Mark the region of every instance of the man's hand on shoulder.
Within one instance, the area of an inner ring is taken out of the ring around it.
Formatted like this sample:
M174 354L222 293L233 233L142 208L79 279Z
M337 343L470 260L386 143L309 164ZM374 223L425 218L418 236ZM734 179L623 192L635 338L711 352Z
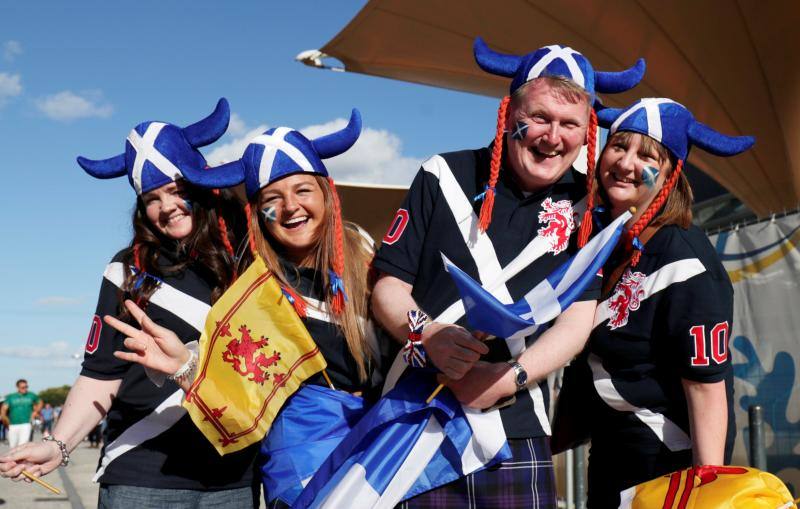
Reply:
M462 327L454 325L432 322L425 327L422 336L422 343L428 356L436 367L452 380L458 380L464 376L480 358L480 356L486 354L489 350L485 343L475 338L472 334Z

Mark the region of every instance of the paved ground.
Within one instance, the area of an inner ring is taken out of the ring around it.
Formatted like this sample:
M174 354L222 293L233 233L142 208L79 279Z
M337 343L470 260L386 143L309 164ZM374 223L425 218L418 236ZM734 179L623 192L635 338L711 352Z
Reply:
M7 479L0 478L0 509L96 509L97 505L98 485L91 482L99 457L99 449L91 449L88 442L84 442L71 453L71 464L65 468L60 468L47 475L43 479L61 491L61 495L56 495L36 484L21 482L13 482ZM7 444L0 444L0 454L8 450ZM34 439L39 440L41 436L37 435Z

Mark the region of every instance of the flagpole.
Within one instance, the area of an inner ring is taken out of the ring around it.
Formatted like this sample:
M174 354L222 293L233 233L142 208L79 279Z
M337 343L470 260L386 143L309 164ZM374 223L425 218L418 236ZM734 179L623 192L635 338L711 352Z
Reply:
M329 386L331 390L336 390L328 374L326 369L322 369L322 375Z
M438 395L445 386L444 384L439 384L430 395L426 400L426 404L430 404L433 399Z

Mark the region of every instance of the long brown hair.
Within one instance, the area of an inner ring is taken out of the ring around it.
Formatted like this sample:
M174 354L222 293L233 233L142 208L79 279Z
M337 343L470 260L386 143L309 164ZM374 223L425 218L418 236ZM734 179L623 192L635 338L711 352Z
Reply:
M157 231L146 216L145 206L142 198L138 197L132 214L133 236L130 247L123 255L123 263L128 267L122 287L120 303L126 298L134 300L141 306L145 307L160 284L158 278L182 271L192 262L212 287L211 304L215 302L235 279L235 267L233 247L237 244L237 239L242 238L246 223L241 212L241 203L232 190L206 190L184 182L187 199L192 202L191 212L193 228L187 237L176 242ZM174 244L177 261L162 259L161 246ZM121 317L129 317L126 308L121 305Z
M331 317L341 329L351 354L357 362L359 378L363 383L367 378L367 364L372 357L367 342L366 320L362 318L368 316L371 287L369 279L369 268L374 253L365 245L365 241L354 224L350 223L343 228L342 239L344 267L342 278L347 294L347 304L340 313L333 313L333 292L325 291L325 304ZM328 270L332 267L336 246L336 216L333 190L325 177L314 175L315 180L322 190L326 215L322 223L318 241L312 252L313 267L323 279L323 288L330 288L331 283ZM292 288L279 260L279 254L283 249L266 231L260 213L250 213L249 222L250 242L269 268L284 287ZM250 210L258 210L258 193L248 204Z

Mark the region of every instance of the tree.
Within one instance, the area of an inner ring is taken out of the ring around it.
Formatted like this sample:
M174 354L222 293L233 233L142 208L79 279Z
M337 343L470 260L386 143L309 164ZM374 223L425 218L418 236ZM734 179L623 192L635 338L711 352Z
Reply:
M50 403L53 407L63 405L71 387L68 385L62 385L64 386L44 389L37 393L44 403Z

